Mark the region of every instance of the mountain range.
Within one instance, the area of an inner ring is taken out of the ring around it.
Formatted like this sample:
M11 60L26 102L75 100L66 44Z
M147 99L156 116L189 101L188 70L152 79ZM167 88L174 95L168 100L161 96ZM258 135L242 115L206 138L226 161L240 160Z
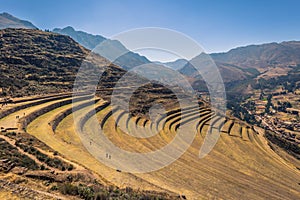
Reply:
M267 79L278 76L284 75L294 67L300 64L300 42L296 41L288 41L290 42L273 43L258 45L251 45L243 47L239 47L223 53L213 53L209 55L219 69L220 72L225 83L229 83L251 79L257 79L262 78ZM57 28L53 29L53 32L69 36L84 47L97 53L106 58L112 58L111 61L126 70L129 70L136 66L148 63L152 63L147 58L136 53L130 51L120 42L116 40L111 40L99 35L94 35L81 31L76 30L69 26L64 28ZM189 78L192 84L197 83L201 81L201 77L193 67L191 63L183 59L179 59L175 61L163 63L159 62L154 62L157 64L163 65L178 71ZM31 22L18 19L7 13L0 14L0 27L5 28L10 28L14 26L18 28L36 28ZM201 66L201 55L200 55L191 60L195 63L195 59Z
M243 80L252 77L256 77L261 74L265 74L267 76L273 76L279 67L282 73L286 73L289 68L286 66L294 66L300 63L299 53L299 42L295 41L290 42L274 43L259 45L253 45L236 48L224 53L213 53L209 55L216 64L219 69L225 83ZM54 32L70 36L81 45L97 53L97 47L101 47L99 54L107 58L114 58L114 55L122 55L116 59L113 63L120 66L126 70L129 70L137 66L151 62L147 58L136 53L129 51L123 44L116 40L111 40L99 35L94 35L81 31L77 31L69 26L62 29L56 28L52 30ZM197 72L187 60L183 59L179 59L172 62L155 62L156 64L163 65L178 71L183 74L192 78L191 80L198 81L199 75ZM198 58L197 62L201 62ZM127 52L123 55L122 52Z
M132 52L125 47L122 43L117 40L111 40L104 37L100 35L95 35L91 34L81 31L77 31L72 27L69 26L62 29L58 28L53 29L53 32L61 34L70 36L72 38L77 42L88 49L105 57L110 59L113 63L118 65L125 69L125 70L129 70L135 67L143 64L150 63L150 62L147 58L136 53Z
M249 77L256 77L260 74L260 77L270 78L286 74L293 67L297 66L300 62L300 41L290 41L288 42L277 43L273 43L258 45L251 45L243 47L236 48L229 51L225 53L216 53L210 54L210 56L214 62L215 62L219 69L225 82L227 82L245 79ZM183 68L179 69L180 72L186 75L194 77L198 76L195 70L189 62Z

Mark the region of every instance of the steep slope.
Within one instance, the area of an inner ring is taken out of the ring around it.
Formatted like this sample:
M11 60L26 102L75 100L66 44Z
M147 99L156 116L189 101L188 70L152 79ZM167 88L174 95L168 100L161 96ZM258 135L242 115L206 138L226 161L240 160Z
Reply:
M118 80L126 71L119 67L111 63L106 59L98 55L92 53L80 45L68 36L36 30L28 29L5 29L0 31L0 49L1 55L0 60L1 68L0 68L2 77L0 84L3 95L21 95L19 96L55 92L70 91L73 87L74 81L77 75L79 69L83 64L94 66L98 73L103 72L103 69L107 71L99 84L103 83L107 89L114 87L108 84L113 80ZM93 68L88 73L97 75ZM90 81L86 80L87 84Z
M32 29L36 29L38 28L31 23L31 22L24 20L19 19L5 12L0 14L0 29L11 28L23 28Z
M53 33L54 32L70 36L71 37L80 44L85 47L91 50L93 50L96 46L105 41L105 46L101 48L105 48L108 50L104 51L108 54L106 55L101 54L106 58L115 57L111 54L118 55L120 55L119 52L121 53L121 56L117 58L113 63L127 70L132 68L143 64L150 63L150 62L147 58L136 53L130 51L122 44L119 41L115 40L110 40L103 37L99 35L94 35L81 31L77 31L73 28L69 26L62 29L58 28L53 29ZM124 55L123 52L127 52Z
M0 50L1 54L0 59L1 68L0 68L2 77L0 84L4 95L26 95L38 93L45 93L62 91L71 89L77 71L80 66L83 59L88 55L88 51L79 45L74 41L71 38L57 34L49 33L37 30L25 29L5 29L0 31Z

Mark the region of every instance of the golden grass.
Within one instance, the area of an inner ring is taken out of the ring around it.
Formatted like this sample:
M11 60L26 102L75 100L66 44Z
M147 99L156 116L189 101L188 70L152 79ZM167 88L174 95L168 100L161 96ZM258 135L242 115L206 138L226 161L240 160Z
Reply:
M106 166L101 163L91 155L81 143L81 141L75 130L73 115L67 116L59 125L55 133L53 133L52 129L46 124L52 120L54 116L71 105L68 105L63 107L56 109L41 116L35 120L28 126L27 131L39 139L64 156L68 159L81 165L93 171L102 177L100 181L104 183L111 183L115 184L120 187L124 187L129 186L137 188L141 188L151 190L159 190L159 187L151 185L147 181L141 182L138 178L131 174L117 172L117 171ZM83 113L83 115L91 109L92 109L94 105L85 108L77 112Z
M7 191L0 191L0 199L5 200L3 199L8 200L21 200L21 198L11 192Z
M269 148L263 135L236 123L232 127L230 135L222 132L219 140L213 150L204 159L199 159L199 150L209 127L205 124L201 134L196 134L195 140L184 154L172 164L154 172L142 174L121 173L102 164L91 155L82 144L78 134L75 129L73 115L70 115L63 119L54 133L48 123L58 114L69 108L72 105L65 105L42 115L29 124L27 131L70 160L76 162L100 175L102 182L109 182L121 187L130 186L134 188L162 190L171 191L177 193L184 193L190 199L207 199L211 198L232 199L296 199L300 197L299 187L298 183L300 176L295 167L282 159ZM105 124L104 129L106 135L120 148L135 152L146 152L155 150L160 148L167 143L171 141L175 134L173 125L171 131L167 129L174 119L168 121L165 125L165 129L155 136L147 139L138 139L128 135L119 129L115 130L113 118L109 118ZM195 119L187 123L188 127L187 131L195 131L199 119ZM110 106L96 114L100 122L109 111ZM83 116L94 106L88 106L76 112L79 116ZM134 131L142 131L134 125L136 118L132 118L129 125L130 129ZM89 119L84 126L84 130L88 132L94 124ZM221 130L227 130L232 120L228 120ZM28 109L27 112L32 112L40 107ZM239 132L241 126L242 126L242 138ZM143 120L139 120L139 125L143 125ZM123 125L126 117L121 118ZM104 102L100 101L99 105ZM41 107L48 105L44 104ZM188 119L194 116L189 116Z

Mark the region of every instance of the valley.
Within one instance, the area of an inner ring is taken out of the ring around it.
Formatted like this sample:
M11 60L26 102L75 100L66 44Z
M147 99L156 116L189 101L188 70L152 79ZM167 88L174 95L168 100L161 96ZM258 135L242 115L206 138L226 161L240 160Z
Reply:
M257 45L236 48L225 53L208 54L220 71L226 89L227 103L227 110L224 114L212 106L206 84L191 63L207 63L202 53L189 61L181 59L172 62L155 62L160 66L165 66L178 72L187 79L196 92L194 100L180 102L180 98L189 100L190 94L176 84L173 88L158 81L151 81L141 75L127 71L138 65L152 63L145 57L130 51L119 41L111 40L99 35L92 35L69 27L42 31L34 26L7 14L0 14L0 21L6 28L0 29L0 199L140 199L286 199L300 199L300 166L299 147L300 143L299 110L300 94L299 90L300 42L295 41ZM115 51L127 51L127 53L112 63L108 59L92 51L96 44L105 40ZM205 157L201 157L200 150L207 139L212 140L220 134L217 143ZM145 155L161 151L160 157L136 157L131 154ZM175 160L169 161L178 151L184 150ZM172 151L162 151L170 144L174 144ZM121 100L128 99L129 103L124 106ZM162 162L166 165L151 170ZM109 143L114 145L115 149L110 149ZM121 101L114 102L114 97ZM121 79L126 75L128 79ZM84 67L83 73L79 73Z

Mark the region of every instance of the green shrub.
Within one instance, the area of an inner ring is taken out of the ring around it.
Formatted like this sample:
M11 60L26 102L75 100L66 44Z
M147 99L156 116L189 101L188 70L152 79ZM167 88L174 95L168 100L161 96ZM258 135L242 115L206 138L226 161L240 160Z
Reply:
M98 192L97 194L96 192L95 199L96 200L104 200L108 199L108 195L104 192Z
M73 185L70 183L62 183L64 184L60 184L58 187L58 189L62 194L67 195L71 195L75 196L79 194L78 191L78 187L74 185Z
M73 165L70 164L67 170L70 171L74 169Z

